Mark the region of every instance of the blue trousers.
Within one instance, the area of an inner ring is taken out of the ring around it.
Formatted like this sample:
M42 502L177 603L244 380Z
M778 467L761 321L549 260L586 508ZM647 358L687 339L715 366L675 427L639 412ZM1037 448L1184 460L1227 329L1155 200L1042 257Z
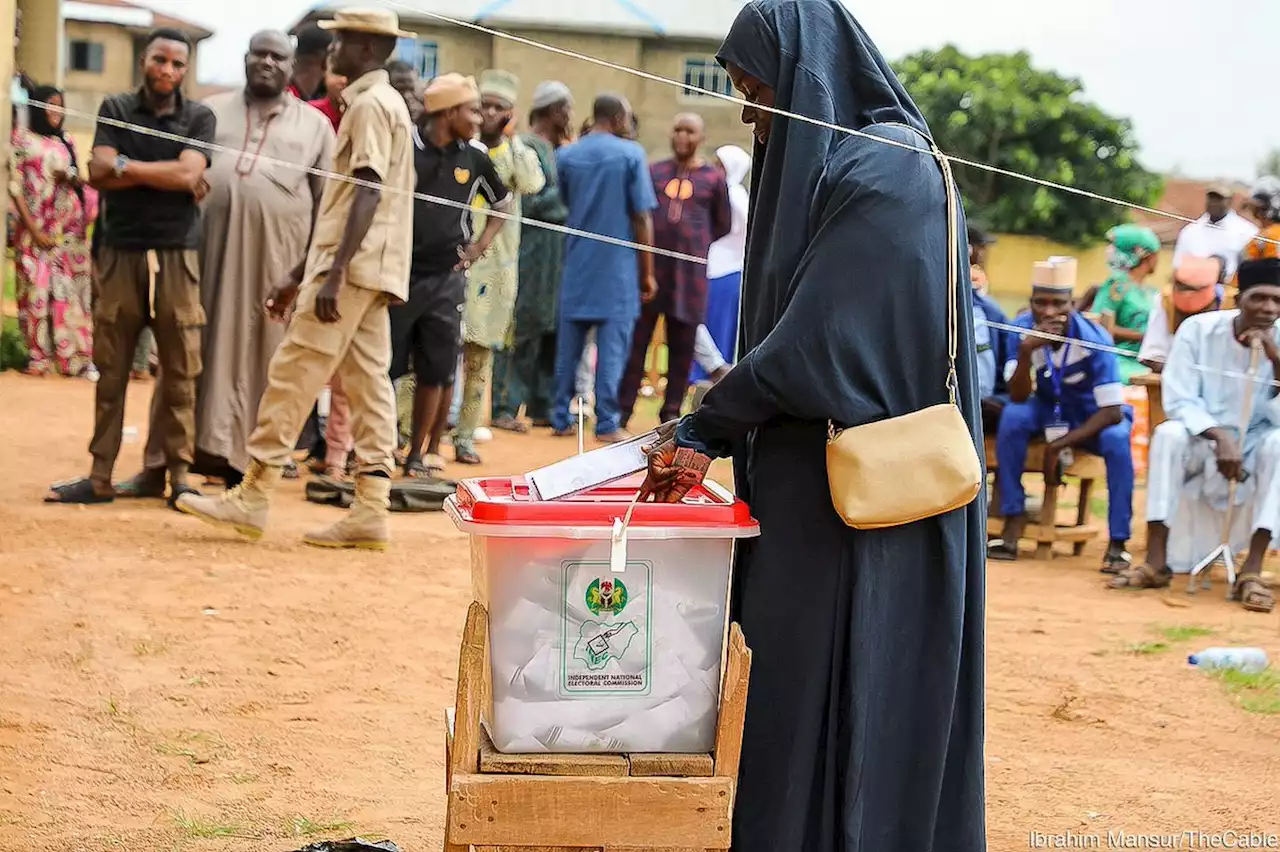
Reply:
M1043 438L1045 428L1052 421L1052 409L1035 397L1025 402L1007 404L1003 409L997 434L997 477L1001 500L1000 513L1005 517L1025 514L1025 493L1021 479L1029 446L1032 441ZM1111 540L1124 541L1131 537L1132 501L1135 479L1131 449L1132 413L1125 407L1125 416L1121 423L1104 429L1093 440L1080 447L1102 457L1105 463L1109 501L1108 520ZM1080 427L1081 423L1067 422L1072 429Z
M581 321L561 318L558 329L555 374L555 388L551 417L552 427L557 430L567 429L571 425L570 405L575 392L576 376L589 332L594 329L597 351L597 358L594 388L597 435L609 435L621 429L621 413L619 403L619 389L631 346L635 320Z

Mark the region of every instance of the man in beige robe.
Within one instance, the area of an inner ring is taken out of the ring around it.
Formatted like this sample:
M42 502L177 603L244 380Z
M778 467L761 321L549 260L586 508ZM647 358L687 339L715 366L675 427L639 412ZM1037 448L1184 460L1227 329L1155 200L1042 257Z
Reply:
M248 465L247 440L256 423L256 411L267 382L267 364L284 335L284 326L270 321L261 306L273 287L305 260L324 179L308 173L305 168L329 169L336 138L324 115L285 91L292 72L293 47L285 34L267 30L252 37L245 61L246 87L214 96L205 102L217 117L216 144L238 152L215 151L206 177L210 188L202 206L202 301L207 318L203 347L204 370L198 384L196 407L196 447L194 471L223 478L235 486ZM119 497L160 497L164 491L164 458L156 430L151 430L143 472L117 487Z

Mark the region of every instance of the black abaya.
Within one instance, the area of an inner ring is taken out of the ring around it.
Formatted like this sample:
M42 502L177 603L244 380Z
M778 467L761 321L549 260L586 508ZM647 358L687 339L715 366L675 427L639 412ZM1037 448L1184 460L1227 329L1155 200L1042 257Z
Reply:
M946 400L946 200L940 168L929 152L924 121L868 37L836 0L757 0L743 8L720 54L775 89L777 108L857 129L916 151L775 116L768 146L757 146L741 321L744 357L677 430L680 443L734 456L737 485L761 524L762 535L739 550L732 606L754 654L734 829L735 852L979 852L985 848L983 772L983 612L985 495L961 511L891 529L858 532L845 526L832 508L824 466L827 419L850 427L912 412ZM961 241L959 400L976 444L981 446L967 252Z

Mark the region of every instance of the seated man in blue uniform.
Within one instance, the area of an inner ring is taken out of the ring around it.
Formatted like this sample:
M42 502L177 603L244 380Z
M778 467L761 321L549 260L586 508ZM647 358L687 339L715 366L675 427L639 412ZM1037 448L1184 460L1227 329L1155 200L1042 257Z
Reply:
M1028 448L1032 441L1044 441L1045 487L1059 487L1063 469L1070 465L1072 448L1081 448L1101 456L1105 462L1109 503L1110 542L1101 570L1111 574L1128 568L1131 560L1125 548L1130 534L1134 473L1130 442L1133 411L1124 405L1116 355L1090 345L1114 346L1109 333L1074 310L1072 296L1076 275L1076 260L1069 258L1055 258L1035 264L1030 309L1011 324L1057 337L1056 341L1036 334L1023 336L1005 370L1011 402L1004 407L997 434L998 485L1005 524L1002 538L989 543L989 559L1012 561L1017 558L1017 544L1026 526L1024 489L1021 480Z

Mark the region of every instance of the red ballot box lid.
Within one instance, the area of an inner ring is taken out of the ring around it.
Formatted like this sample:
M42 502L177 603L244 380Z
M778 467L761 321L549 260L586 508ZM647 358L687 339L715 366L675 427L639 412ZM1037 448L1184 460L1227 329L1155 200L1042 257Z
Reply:
M562 528L566 537L600 537L581 534L592 532L608 534L617 520L625 516L643 481L642 473L571 496L553 501L538 500L523 476L472 478L459 482L456 494L447 501L446 508L460 528L486 535L503 535L502 529L550 527ZM628 527L630 536L663 537L643 534L664 531L672 537L750 537L758 535L759 528L747 505L718 484L708 480L690 491L681 502L673 504L643 502L636 504ZM560 535L547 529L541 532L515 533L509 531L504 534Z

